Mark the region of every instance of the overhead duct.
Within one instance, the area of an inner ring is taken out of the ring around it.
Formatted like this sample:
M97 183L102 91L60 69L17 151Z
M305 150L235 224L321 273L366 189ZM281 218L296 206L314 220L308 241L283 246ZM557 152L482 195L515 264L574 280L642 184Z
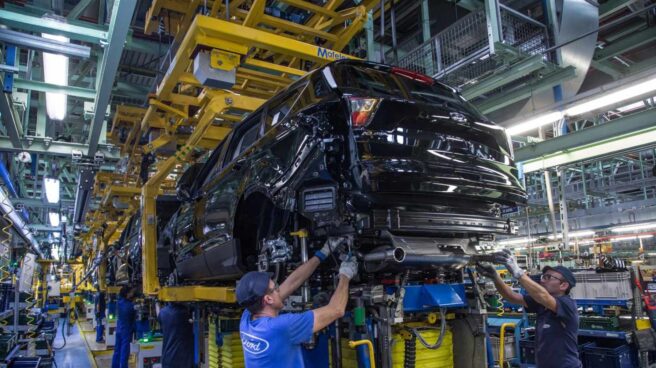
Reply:
M9 219L13 223L13 227L17 232L40 258L44 258L43 254L39 248L39 244L29 229L27 225L19 215L17 211L16 211L4 190L0 187L0 207L5 217Z

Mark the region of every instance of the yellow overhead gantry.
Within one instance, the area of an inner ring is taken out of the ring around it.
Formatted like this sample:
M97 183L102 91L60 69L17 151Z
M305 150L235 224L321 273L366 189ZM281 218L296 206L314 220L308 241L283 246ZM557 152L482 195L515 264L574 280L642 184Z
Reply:
M330 0L323 6L300 0L281 0L285 5L312 13L300 24L265 14L265 0L230 0L228 8L223 1L177 0L154 0L146 18L146 34L162 29L175 36L173 43L179 47L166 75L149 102L148 109L124 106L117 108L109 138L121 147L121 153L130 157L125 173L99 173L97 182L102 184L93 194L102 201L101 208L89 215L91 229L84 239L91 244L95 235L97 245L89 254L100 251L120 235L130 215L136 210L135 193L141 193L143 246L142 253L143 292L162 300L235 302L234 288L192 286L182 287L162 287L157 276L156 245L156 196L174 187L171 172L180 172L188 161L192 150L214 148L247 113L255 110L265 101L311 69L333 60L352 57L341 52L354 35L363 28L368 12L380 2L376 0L364 0L354 7L338 11L344 0ZM191 72L192 60L199 51L210 53L210 65L215 68L235 71L236 82L230 92L214 90L201 84ZM153 154L157 159L157 172L140 188L139 170L143 154ZM112 208L112 200L117 196L131 203L128 210ZM139 137L147 133L152 134L149 144L139 146ZM99 231L108 218L121 218L107 224L102 238ZM197 15L198 8L204 5L208 7L203 15ZM171 156L171 148L175 144L180 148ZM119 128L124 130L119 138Z

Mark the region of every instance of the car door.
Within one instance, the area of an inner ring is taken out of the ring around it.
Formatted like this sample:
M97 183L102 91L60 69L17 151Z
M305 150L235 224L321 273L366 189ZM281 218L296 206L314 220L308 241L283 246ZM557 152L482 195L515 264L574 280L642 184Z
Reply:
M221 159L223 165L215 168L215 172L210 175L201 189L204 194L203 199L196 205L196 233L200 239L206 262L214 279L228 279L236 277L242 274L238 245L232 236L235 212L240 197L243 190L240 186L249 179L243 177L250 172L249 167L248 151L261 135L262 127L262 109L247 118L235 129L223 155Z
M198 219L196 218L198 205L205 200L204 184L208 181L206 179L221 163L220 158L225 147L225 142L230 140L230 136L215 149L202 167L197 170L195 166L190 167L180 180L185 182L184 184L178 183L178 195L185 198L179 209L172 219L175 225L172 232L176 253L176 268L179 276L185 279L205 279L210 277L202 245L203 240L202 234L196 231Z

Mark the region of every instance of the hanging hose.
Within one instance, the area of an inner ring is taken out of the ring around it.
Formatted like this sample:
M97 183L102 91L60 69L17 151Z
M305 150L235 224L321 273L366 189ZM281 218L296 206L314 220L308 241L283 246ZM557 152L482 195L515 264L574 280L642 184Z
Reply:
M13 207L9 201L7 197L4 197L3 202L4 207L8 208L11 210L3 215L3 217L8 224L2 228L2 232L7 236L2 240L2 244L9 249L13 236L9 230L15 225L11 219L10 214L14 211ZM8 264L10 260L8 257L2 257L0 260L1 264L0 267L0 282L4 281L11 276L7 266L4 262L6 258L7 264Z
M404 347L404 368L415 368L416 360L416 337L414 333L410 339L405 340Z
M60 347L55 347L54 345L54 340L53 343L52 349L56 351L59 350L63 349L66 345L67 342L65 336L64 330L66 323L66 318L59 318L63 321L61 331L61 335L64 342L62 346ZM54 362L54 359L53 360Z
M34 338L38 335L34 330L30 330L31 325L32 326L36 326L35 322L34 324L35 319L33 316L28 313L26 317L27 318L27 322L28 328L26 335L29 338ZM32 294L29 294L28 299L27 297L25 301L27 305L28 304L33 303L35 299L34 298ZM29 306L25 308L28 310Z
M410 330L417 338L422 345L428 349L434 350L439 348L441 345L445 336L446 330L446 312L445 308L440 308L440 317L441 323L440 328L440 334L437 340L434 344L427 343L419 331L419 328L411 328ZM432 327L423 327L424 330L429 329L437 329Z
M495 314L499 317L502 317L505 313L504 305L502 296L498 293L497 294L497 305L496 310L497 308L497 314Z

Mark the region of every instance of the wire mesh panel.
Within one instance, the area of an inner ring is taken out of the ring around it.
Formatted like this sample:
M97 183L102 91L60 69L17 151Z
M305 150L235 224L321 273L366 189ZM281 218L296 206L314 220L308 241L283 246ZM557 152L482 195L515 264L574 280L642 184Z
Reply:
M404 68L432 76L454 87L459 87L480 79L493 72L504 61L490 53L485 10L478 10L467 15L436 35L432 39L409 52L405 57L399 60L398 65ZM515 47L520 54L532 55L544 52L548 47L548 35L546 27L542 24L504 5L500 5L501 37L504 44Z

